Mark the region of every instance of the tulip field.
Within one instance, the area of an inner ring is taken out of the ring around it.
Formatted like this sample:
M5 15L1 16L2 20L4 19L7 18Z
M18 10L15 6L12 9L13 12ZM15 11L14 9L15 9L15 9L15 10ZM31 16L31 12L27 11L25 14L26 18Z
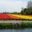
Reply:
M32 15L23 15L11 14L0 14L0 19L27 19L31 20L32 19Z

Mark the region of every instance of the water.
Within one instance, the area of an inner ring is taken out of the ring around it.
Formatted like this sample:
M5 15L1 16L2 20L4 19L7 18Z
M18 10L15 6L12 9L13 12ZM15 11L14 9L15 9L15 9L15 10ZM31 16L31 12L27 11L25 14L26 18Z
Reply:
M32 32L32 29L23 29L19 30L11 29L4 29L0 30L0 32Z

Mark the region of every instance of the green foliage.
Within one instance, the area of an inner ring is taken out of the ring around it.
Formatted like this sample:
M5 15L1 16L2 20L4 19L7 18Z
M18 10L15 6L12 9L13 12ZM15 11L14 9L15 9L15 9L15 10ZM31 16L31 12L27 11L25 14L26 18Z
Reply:
M23 22L19 24L18 23L14 24L10 23L11 24L7 23L9 24L0 24L0 29L17 29L28 28L32 28L32 22Z
M31 8L26 8L21 11L21 14L28 15L32 15L32 8L30 7Z

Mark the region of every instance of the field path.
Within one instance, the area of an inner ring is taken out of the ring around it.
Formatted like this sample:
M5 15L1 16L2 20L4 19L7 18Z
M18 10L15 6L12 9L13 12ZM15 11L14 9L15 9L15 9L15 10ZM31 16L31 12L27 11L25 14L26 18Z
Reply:
M23 21L19 20L4 20L6 21L2 20L1 19L0 23L13 23L11 24L16 23L21 23Z

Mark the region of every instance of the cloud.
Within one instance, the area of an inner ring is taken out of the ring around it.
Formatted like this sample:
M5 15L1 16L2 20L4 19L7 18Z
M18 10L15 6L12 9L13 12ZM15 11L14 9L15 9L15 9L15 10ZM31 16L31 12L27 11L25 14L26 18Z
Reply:
M8 1L6 0L1 0L0 3L0 12L20 12L22 7L25 8L27 6L27 2L23 2L19 0L19 1L14 0L16 1L11 0L13 1L9 0Z

